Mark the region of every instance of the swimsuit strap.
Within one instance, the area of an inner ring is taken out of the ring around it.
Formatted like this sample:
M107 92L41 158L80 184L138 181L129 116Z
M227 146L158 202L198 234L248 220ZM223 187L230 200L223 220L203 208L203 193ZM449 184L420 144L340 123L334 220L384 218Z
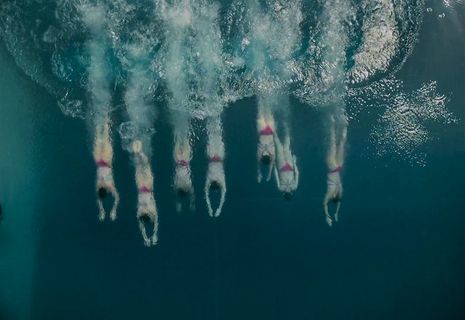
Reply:
M269 135L273 135L273 133L274 133L272 128L268 125L266 127L261 130L260 131L260 135L264 135L265 136Z
M293 171L293 167L287 162L280 168L280 172L286 172Z
M139 192L142 193L150 193L151 191L151 189L145 186L141 186L143 187L139 188Z
M223 162L223 160L219 155L215 155L209 159L209 161L215 163L219 163Z
M96 160L96 165L99 167L106 167L110 168L110 166L108 162L102 159L101 159L97 161Z
M176 165L182 167L186 167L187 169L190 165L188 161L186 160L178 160L177 162L176 160Z
M329 171L329 173L337 173L342 171L342 166L337 166L337 167Z

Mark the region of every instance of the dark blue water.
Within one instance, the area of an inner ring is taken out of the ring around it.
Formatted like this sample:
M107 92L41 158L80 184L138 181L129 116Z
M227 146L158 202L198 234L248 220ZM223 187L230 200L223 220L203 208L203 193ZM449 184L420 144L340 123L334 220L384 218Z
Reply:
M223 116L227 159L225 166L228 189L227 201L220 219L210 219L204 207L202 191L206 169L204 157L205 136L198 139L192 164L197 195L197 211L176 213L172 188L171 129L165 113L161 111L153 141L155 184L160 220L159 246L146 249L142 244L135 217L136 196L130 162L116 137L115 176L122 198L118 221L98 223L94 191L94 166L90 151L91 141L84 122L63 116L54 98L24 75L4 47L0 46L0 198L5 216L0 223L0 319L343 319L465 319L465 129L462 121L448 126L430 126L432 139L419 150L427 153L426 166L418 166L393 155L373 156L368 136L382 110L375 110L351 123L344 181L345 193L340 222L330 229L325 223L321 205L325 187L323 115L291 99L293 144L300 165L301 183L292 201L284 201L272 183L260 185L256 183L255 157L256 153L255 98L241 100L226 110ZM425 81L436 80L442 92L452 93L447 106L459 119L465 119L465 44L463 6L459 11L442 19L437 18L438 11L425 17L418 44L397 77L404 80L406 88L417 88Z

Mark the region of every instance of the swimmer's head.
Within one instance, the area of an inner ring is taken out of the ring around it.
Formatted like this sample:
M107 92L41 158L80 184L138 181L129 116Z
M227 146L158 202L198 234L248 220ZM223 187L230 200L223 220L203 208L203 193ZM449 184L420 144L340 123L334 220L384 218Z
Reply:
M263 154L260 160L262 164L267 165L269 165L271 162L271 155L269 154Z
M142 213L139 218L141 221L142 222L145 224L146 224L150 223L152 219L151 218L148 214L146 214Z
M284 199L288 201L290 201L292 199L293 193L289 191L285 191L287 192L283 192Z
M103 200L104 199L105 199L108 194L108 192L106 188L101 187L101 188L98 189L98 197Z
M219 182L217 181L212 181L210 185L210 188L214 190L216 190L220 189L221 186Z
M179 197L184 197L188 195L189 194L188 190L187 190L184 188L178 188L177 187L176 192Z

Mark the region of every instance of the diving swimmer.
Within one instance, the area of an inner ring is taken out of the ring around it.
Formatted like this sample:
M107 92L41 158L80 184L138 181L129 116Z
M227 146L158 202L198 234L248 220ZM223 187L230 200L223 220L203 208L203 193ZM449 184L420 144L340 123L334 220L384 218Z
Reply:
M103 124L98 124L96 127L96 137L95 137L93 154L97 169L96 189L97 197L97 202L99 210L98 218L102 221L105 219L106 213L103 204L103 200L107 197L109 193L113 196L114 200L112 208L110 212L110 219L115 221L117 214L117 208L119 201L119 196L115 186L112 169L113 149L111 143L109 129L109 120L105 120Z
M294 191L297 189L299 181L299 173L298 168L296 164L296 157L292 153L290 147L290 138L288 130L286 129L286 134L284 140L284 144L281 144L280 140L276 134L274 134L274 138L276 147L276 160L277 164L274 169L275 177L278 188L284 195L285 199L290 200L292 196Z
M324 199L324 203L323 203L326 220L329 226L338 221L338 216L342 198L343 190L340 174L343 168L345 147L347 137L348 117L344 114L338 117L339 130L338 130L334 114L330 116L330 120L329 147L326 161L328 169L327 178L327 190ZM328 205L332 201L336 206L334 215L330 215ZM340 134L338 142L336 136L337 132Z
M139 140L135 140L132 145L132 149L134 157L135 167L136 183L138 190L138 196L137 217L140 231L143 237L145 246L156 245L158 240L157 236L158 230L158 215L153 192L153 175L151 169L149 160L145 153L142 150L142 142ZM146 225L153 225L152 238L147 235Z
M274 118L270 110L261 105L258 106L257 123L257 127L259 138L258 146L257 151L257 179L259 183L262 181L261 165L268 165L268 173L266 181L269 181L271 177L273 168L275 164L276 156L274 140L275 124Z
M192 148L190 142L190 129L188 126L185 131L175 128L174 141L175 139L174 152L173 156L175 163L175 167L174 186L178 196L184 196L186 195L190 197L190 207L192 211L194 208L194 191L192 183L190 162L192 158ZM176 208L178 212L181 210L181 204L180 199L177 199Z
M224 157L225 155L224 144L222 136L222 129L220 117L215 117L217 118L208 119L207 126L208 137L207 148L208 165L207 176L205 187L206 200L208 212L211 217L218 217L220 214L225 200L226 188L224 168ZM218 208L214 211L212 208L210 197L210 189L220 189L221 194L220 202Z

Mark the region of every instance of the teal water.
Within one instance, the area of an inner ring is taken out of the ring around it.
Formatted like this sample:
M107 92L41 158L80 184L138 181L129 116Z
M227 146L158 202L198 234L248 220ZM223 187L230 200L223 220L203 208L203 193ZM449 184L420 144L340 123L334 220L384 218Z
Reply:
M418 41L411 55L396 76L408 91L417 89L430 80L438 82L438 91L451 95L446 107L459 121L448 125L427 122L429 140L404 157L393 149L378 156L376 150L379 146L370 137L384 108L364 109L350 124L344 184L345 191L340 222L330 229L325 223L321 205L325 189L325 118L316 108L308 108L295 98L290 99L293 148L298 156L302 181L291 202L283 200L273 183L256 184L256 98L243 98L224 111L223 121L227 158L225 166L228 189L227 202L219 219L210 219L204 207L202 193L206 164L200 155L204 154L205 137L201 134L194 144L193 177L197 193L197 211L176 213L172 184L172 134L166 110L160 111L152 144L155 190L160 217L159 246L146 249L142 244L135 217L136 196L130 159L121 146L120 136L115 136L115 177L122 199L117 221L98 223L94 191L95 170L91 154L91 139L84 120L64 116L57 104L56 97L25 75L4 45L0 46L0 197L4 213L0 226L0 319L255 319L463 319L465 315L465 214L465 126L465 85L464 6L448 10L442 3L425 4L434 11L425 15ZM424 162L411 161L412 155L425 153ZM125 116L120 109L115 117L120 120Z

